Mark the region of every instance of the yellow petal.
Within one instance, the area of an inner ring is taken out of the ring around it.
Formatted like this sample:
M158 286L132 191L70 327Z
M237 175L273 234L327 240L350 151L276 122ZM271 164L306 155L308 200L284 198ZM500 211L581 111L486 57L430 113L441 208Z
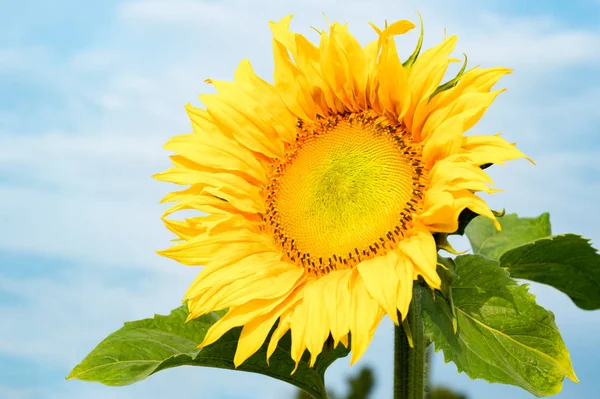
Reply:
M289 331L291 323L291 314L292 314L289 310L280 317L279 322L270 339L267 350L267 364L270 358L276 349L279 342L284 335Z
M395 323L398 324L397 309L399 282L396 276L396 265L398 262L398 256L393 250L386 254L386 255L363 261L356 266L367 290L373 299L375 299Z
M335 271L331 273L330 284L327 286L328 292L326 296L325 306L329 313L329 317L331 320L331 334L334 341L334 346L337 346L338 342L343 342L346 340L345 346L348 347L347 336L350 329L351 299L351 293L349 284L352 272L348 270L342 270L340 271Z
M520 158L524 158L533 163L531 159L518 150L515 145L509 143L498 135L493 136L467 136L462 138L462 143L461 147L464 152L464 158L478 166L487 163L501 164L505 161L512 160Z
M414 229L411 233L410 237L400 241L398 249L403 252L406 257L412 261L414 268L425 280L430 287L435 288L440 288L441 280L436 271L437 263L437 250L434 238L427 228L419 223L415 223Z
M232 174L224 173L212 173L182 168L171 168L166 171L153 176L158 180L166 181L178 184L195 185L202 188L200 192L205 192L227 201L232 205L244 212L255 213L264 212L264 204L260 196L259 188L240 177Z
M306 285L303 303L299 306L305 306L307 318L310 322L305 336L306 346L310 354L310 366L313 367L318 356L321 352L324 344L331 330L331 325L333 321L329 318L330 314L324 304L324 299L332 294L325 291L328 280L335 279L336 276L329 277L329 275L318 278ZM343 309L338 309L338 312L343 312Z
M267 314L258 317L244 325L238 341L237 348L234 358L234 365L237 367L257 351L265 341L272 327L280 316L296 305L297 301L302 297L301 289L298 289ZM275 342L275 347L267 349L272 352L267 352L267 362L277 345ZM279 341L279 335L285 328L285 323L283 328L277 328L280 332L274 332L278 337L275 341Z
M304 272L302 269L280 261L279 264L273 264L260 268L261 265L255 265L255 273L242 279L237 279L229 284L218 283L200 295L190 298L190 309L193 307L195 313L202 314L208 313L212 310L217 310L235 307L254 299L258 298L263 299L273 299L284 295L289 292L292 288L299 284Z
M350 328L352 340L351 366L361 358L372 339L376 329L384 314L383 310L375 300L371 296L365 286L364 281L360 275L356 274L350 281L351 297L351 307Z
M324 33L321 34L321 69L325 80L333 90L336 95L344 104L346 108L354 112L359 111L366 108L365 88L368 71L367 66L367 60L362 48L354 36L350 35L340 24L336 23L331 28L330 36Z
M396 307L401 312L402 321L406 318L412 298L413 292L413 285L414 275L416 271L411 260L401 251L397 251L397 256L398 260L395 266L396 277L398 280L398 290Z
M191 239L203 233L210 235L215 234L229 230L248 229L255 232L259 231L258 227L255 222L250 221L241 215L237 214L225 213L215 208L209 215L188 218L183 221L162 219L168 229L172 231L181 238L187 240Z
M440 108L431 113L423 127L421 135L422 140L434 134L441 126L445 121L456 115L470 111L469 118L466 119L463 126L463 132L467 131L476 124L483 115L487 109L495 99L503 90L499 90L494 92L480 93L468 93L461 96L444 108Z
M302 305L302 301L295 309L291 317L290 325L292 342L291 343L291 356L297 367L307 347L307 335L310 333L311 323L308 317L308 307Z
M427 139L423 148L423 152L422 161L429 169L437 162L451 155L459 152L462 142L462 136L469 122L481 110L477 109L470 109L457 115L455 115L446 120L436 129L435 133L430 135Z
M243 305L230 309L225 315L209 328L202 342L198 345L201 348L211 344L218 340L221 336L234 327L242 326L249 323L253 320L272 311L287 300L287 296L283 296L275 299L255 299L245 303ZM193 313L193 309L190 309L190 314L187 321L199 316Z
M184 221L171 220L163 219L166 227L180 238L187 240L202 233L206 231L206 227L199 225L190 223L188 220Z
M493 182L489 175L478 166L468 162L464 162L456 161L450 158L447 158L436 163L430 172L430 186L435 190L443 190L450 191L460 189L469 189L473 191L483 191L490 192L491 188L487 187L486 183L493 184Z
M211 137L216 135L218 140L221 136L225 136L229 139L233 139L233 136L225 132L220 131L211 115L205 109L197 108L188 103L185 106L186 111L191 122L194 134Z
M406 20L399 20L390 24L383 30L379 29L377 26L370 22L369 21L369 25L377 32L381 39L386 39L393 36L403 34L415 28L415 24L410 21Z
M295 124L297 119L287 108L274 88L266 82L256 76L252 83L240 82L231 82L215 80L210 81L217 90L224 102L242 114L250 123L251 128L256 129L261 133L254 133L258 136L263 135L263 140L275 142L285 139L288 143L292 141L295 135ZM247 61L239 66L250 70L246 74L253 73Z
M223 130L229 131L238 142L250 150L261 153L272 158L280 158L283 154L283 142L272 138L270 140L260 129L260 127L253 123L246 114L252 111L237 104L235 98L228 98L222 95L205 94L199 96L200 100L206 105L207 109L219 127Z
M253 156L251 152L241 146L236 142L221 135L212 136L196 134L188 134L173 137L164 146L165 149L172 151L206 167L228 171L242 171L248 174L262 183L266 182L265 170L257 159Z
M302 73L290 58L288 51L295 51L295 46L289 39L289 35L285 32L289 27L289 16L278 23L270 23L273 34L273 47L275 67L274 70L274 82L276 87L287 107L299 118L313 120L316 115L316 109L309 90L305 87L297 85L297 81L302 77Z
M427 102L425 106L420 107L416 109L412 119L411 130L413 132L423 139L427 136L427 132L422 132L425 122L430 118L432 113L446 108L462 95L470 93L485 93L489 92L492 86L503 76L512 71L506 68L480 68L476 67L466 72L460 79L457 85L436 95ZM430 131L441 123L448 115L444 114L444 118L438 118L438 122L427 130Z
M379 40L374 40L364 47L364 51L366 58L368 73L365 90L365 94L368 106L369 106L377 113L381 113L381 108L377 94L379 83L377 73L378 68L377 64L380 47L379 46Z
M427 226L430 231L435 232L450 233L455 232L458 228L458 217L463 210L468 208L474 212L489 218L499 227L497 220L485 202L474 194L469 190L464 190L453 192L430 190L425 194L424 203L424 211L418 217L421 223Z
M440 96L446 101L448 101L465 93L474 92L489 92L494 85L505 75L512 73L512 70L504 67L482 68L477 67L470 70L465 73L456 87Z
M379 99L384 108L390 116L396 119L402 118L409 108L411 100L411 95L407 80L406 74L398 56L395 43L392 36L383 42L378 67L378 74L379 88L378 93Z
M202 234L188 241L177 244L168 249L158 252L162 255L174 259L181 263L188 265L203 265L207 263L216 256L223 256L224 252L229 252L231 257L240 254L249 254L271 250L273 249L272 242L267 236L246 229L240 230L230 231L216 235Z
M225 280L227 282L244 279L253 275L257 270L257 265L265 265L276 264L280 258L280 254L274 250L266 248L261 252L241 252L224 251L223 256L215 257L211 261L198 275L189 287L184 297L184 301L193 297L204 294L207 291L215 286L220 287Z
M234 74L235 81L242 83L249 83L254 89L246 93L256 101L263 102L265 107L268 109L270 114L269 119L273 129L276 130L281 140L290 143L295 139L296 133L294 127L295 127L296 117L288 110L275 87L256 75L249 61L244 59L238 66Z
M457 36L451 36L442 43L423 52L416 60L410 69L407 78L409 88L410 87L412 103L407 111L405 122L408 128L412 130L412 123L413 115L417 107L423 107L429 102L429 98L440 84L448 66L450 53L454 50L457 40Z

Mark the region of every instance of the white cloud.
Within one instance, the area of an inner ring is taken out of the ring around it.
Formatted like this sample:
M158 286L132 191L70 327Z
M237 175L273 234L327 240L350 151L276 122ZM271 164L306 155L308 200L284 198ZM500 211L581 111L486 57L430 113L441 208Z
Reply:
M3 398L12 399L35 399L40 398L44 394L43 390L38 387L27 387L17 388L9 386L0 385L0 394Z
M354 22L350 28L364 38L367 32L374 34L364 21L371 21L382 25L383 20L408 19L417 21L414 10L420 11L424 16L426 31L437 36L437 40L441 39L442 29L447 27L449 34L458 33L461 37L461 50L474 55L473 60L477 63L501 64L530 69L544 70L590 62L597 63L600 59L600 51L596 44L600 38L600 30L568 29L549 17L527 17L499 15L472 4L470 13L462 14L455 11L461 7L451 6L441 1L425 4L414 1L396 2L383 0L366 6L360 1L348 1L341 7L337 1L298 1L278 2L270 0L262 0L250 2L233 0L226 5L217 2L175 1L154 1L133 0L122 3L118 10L119 17L128 24L145 26L149 29L161 29L160 26L197 32L197 40L210 39L235 34L241 31L250 32L251 37L263 37L267 29L265 21L276 20L290 13L296 14L293 25L300 32L309 33L308 25L324 28L326 24L320 15L321 11L333 20ZM219 32L212 35L205 31L199 33L199 29L214 29ZM238 37L240 41L248 38Z
M123 20L156 24L157 23L173 25L179 25L183 24L197 27L207 24L233 24L232 16L239 15L221 4L214 2L199 2L191 1L177 0L168 2L160 1L131 1L122 3L118 8L118 17Z
M70 271L67 276L60 279L53 278L51 273L45 273L44 277L31 277L26 280L17 278L0 278L0 291L14 295L20 299L19 304L10 306L0 305L0 317L12 323L4 323L0 344L0 354L18 357L59 368L67 373L88 352L108 334L120 328L124 321L152 317L154 313L168 314L171 309L179 306L182 295L172 295L184 290L196 270L190 269L158 274L151 272L140 273L135 284L114 284L119 279L111 277L111 272L103 269L103 262L85 264L91 269ZM156 285L159 276L160 285Z
M573 232L581 234L593 240L596 248L600 248L600 232L597 227L598 223L596 207L596 199L600 193L600 183L594 178L600 171L600 165L597 161L600 151L570 153L556 150L550 154L538 155L535 159L538 165L534 167L522 161L500 167L494 167L490 172L498 187L507 191L487 197L491 205L497 209L506 208L508 212L517 212L523 216L535 216L546 211L550 212L554 234Z
M467 49L468 55L472 55L475 63L495 65L506 65L524 73L552 71L556 68L580 65L588 63L597 64L600 60L600 51L596 44L600 39L600 30L569 29L560 26L557 22L549 18L507 18L501 15L484 13L475 24L466 24L458 29L457 33L464 32L464 38L461 42L463 48Z
M111 49L99 50L85 51L74 55L70 60L70 67L77 70L107 70L115 67L115 66L124 55L118 51Z
M24 56L21 52L15 49L0 49L0 70L6 71L4 70L16 69L23 65L25 61Z
M0 73L12 74L21 73L25 71L30 71L37 61L47 60L50 55L48 49L43 46L36 44L32 44L15 47L14 46L4 47L0 47Z
M169 235L163 231L159 217L164 207L157 203L165 192L159 183L151 180L151 174L168 165L168 158L162 156L162 140L152 136L142 139L129 136L92 135L70 136L63 134L48 134L39 136L3 136L4 147L0 150L0 174L14 175L14 180L0 189L0 224L0 247L24 251L35 251L75 258L79 261L91 261L102 259L111 264L123 264L129 267L147 267L158 264L158 257L153 250L166 246Z

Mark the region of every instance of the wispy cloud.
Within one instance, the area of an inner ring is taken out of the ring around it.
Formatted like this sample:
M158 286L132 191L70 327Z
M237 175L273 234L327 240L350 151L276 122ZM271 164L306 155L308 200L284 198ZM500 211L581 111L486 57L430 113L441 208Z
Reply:
M566 28L551 18L546 17L530 18L518 17L508 18L502 15L483 13L476 23L462 26L459 30L464 32L464 38L462 45L472 51L477 63L488 64L486 63L509 65L513 68L520 68L525 73L538 72L552 72L557 68L582 65L586 63L592 63L597 65L600 61L600 51L595 44L600 38L600 29L594 30L588 30L576 28Z

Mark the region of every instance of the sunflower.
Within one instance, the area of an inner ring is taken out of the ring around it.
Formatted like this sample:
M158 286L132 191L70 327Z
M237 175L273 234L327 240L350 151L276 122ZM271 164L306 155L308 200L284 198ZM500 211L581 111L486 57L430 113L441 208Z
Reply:
M405 19L380 29L373 25L377 38L363 48L343 24L335 23L320 33L319 46L289 30L291 15L271 24L275 65L273 85L258 77L245 59L235 71L233 82L209 80L218 93L199 96L206 109L186 105L194 133L173 137L164 147L177 155L170 156L175 167L156 175L157 179L190 187L168 194L162 202L176 202L162 217L167 227L179 237L176 245L158 253L184 264L204 267L185 294L190 320L215 310L228 309L227 313L209 329L200 347L213 343L231 328L243 326L234 360L236 367L257 351L270 335L267 360L283 335L291 330L291 357L297 364L307 349L313 365L328 338L352 348L351 365L359 359L367 348L377 326L386 313L397 325L407 316L414 281L421 277L431 289L440 288L441 280L436 272L437 248L433 234L456 232L459 214L467 208L494 221L499 226L490 208L475 192L492 193L491 180L480 166L525 157L521 152L498 135L462 135L478 121L501 90L491 91L492 86L510 70L502 67L462 69L455 79L441 85L449 63L460 61L449 57L458 39L454 35L419 55L423 29L415 52L402 64L393 38L416 27ZM201 215L178 221L166 217L180 210L200 211Z

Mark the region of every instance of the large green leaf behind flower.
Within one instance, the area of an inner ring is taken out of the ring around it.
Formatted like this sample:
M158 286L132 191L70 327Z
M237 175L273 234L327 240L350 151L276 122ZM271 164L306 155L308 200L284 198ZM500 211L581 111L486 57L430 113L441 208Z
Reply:
M105 339L73 369L67 378L99 382L107 385L118 386L131 384L140 381L161 370L184 365L234 369L233 360L241 328L236 328L223 335L218 341L202 349L196 348L210 328L223 314L214 312L184 323L188 313L186 305L174 310L167 316L156 315L154 318L128 322L121 329L111 334ZM316 397L322 397L325 391L324 382L324 374L328 366L335 360L348 355L348 350L340 344L336 349L325 347L313 368L309 368L308 359L303 358L293 376L294 363L290 356L290 335L288 332L282 339L267 365L266 360L266 344L255 354L236 369L239 370L260 373L292 384L308 392Z
M500 261L502 267L506 268L512 277L526 279L552 286L568 295L578 307L588 310L600 309L600 256L587 239L573 234L550 236L549 215L545 213L536 218L520 218L513 214L499 218L503 231L497 231L490 220L480 217L473 219L465 230L472 245L474 253L483 255Z
M564 234L540 239L513 249L503 254L500 258L501 265L506 268L512 276L550 285L558 289L568 295L578 307L588 310L600 309L600 256L590 244L589 240L573 234Z
M497 218L503 228L499 232L494 225L489 219L480 216L473 219L465 229L466 234L471 244L474 253L486 256L493 259L497 259L505 252L515 247L532 241L539 238L551 236L551 227L548 213L544 213L536 218L520 218L515 214L508 214Z
M424 289L423 304L427 331L431 336L436 350L443 350L446 361L454 361L459 371L464 372L472 378L480 378L489 381L519 386L538 396L554 395L560 391L564 377L577 381L568 352L558 330L552 313L536 304L534 296L529 293L526 286L517 284L497 261L474 255L466 255L455 258L454 275L450 285L457 322L457 332L453 329L451 304L438 294L435 298L429 289Z

